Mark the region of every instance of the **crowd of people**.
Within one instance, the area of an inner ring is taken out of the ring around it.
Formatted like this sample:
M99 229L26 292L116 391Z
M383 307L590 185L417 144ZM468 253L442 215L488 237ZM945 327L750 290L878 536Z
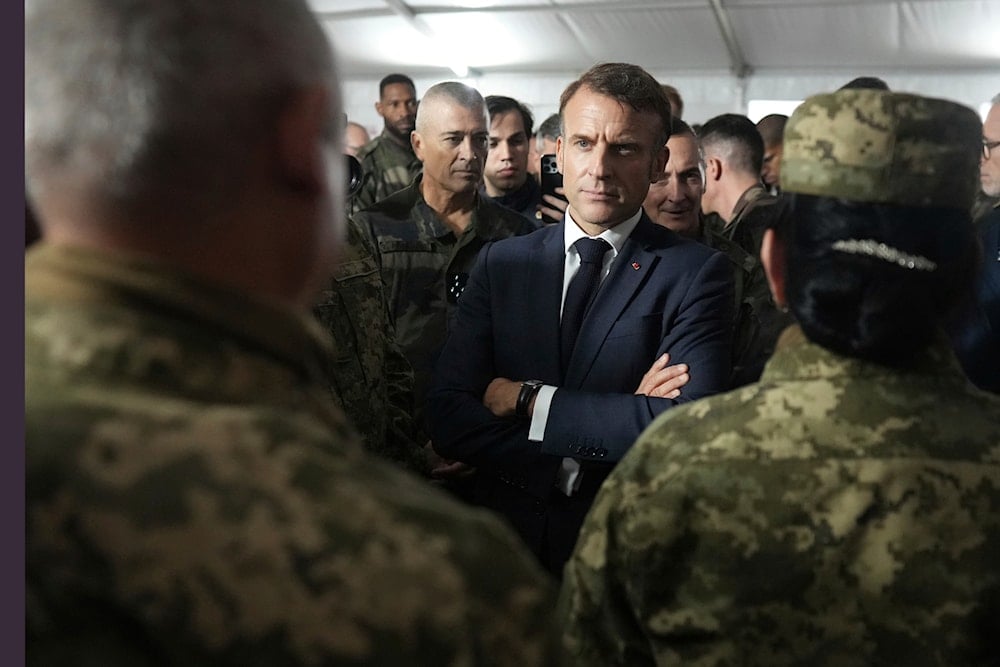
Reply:
M25 5L25 210L35 229L25 258L26 598L28 665L569 665L996 664L1000 608L1000 94L985 120L958 103L895 91L871 76L811 96L788 117L724 114L689 126L680 92L635 64L599 63L558 92L559 112L538 124L525 103L448 80L419 92L405 73L382 78L375 107L385 126L374 138L342 113L336 65L328 39L304 0L215 0L211 3L102 0L32 0ZM363 179L348 191L343 152L357 157ZM542 156L553 156L562 185L545 189Z

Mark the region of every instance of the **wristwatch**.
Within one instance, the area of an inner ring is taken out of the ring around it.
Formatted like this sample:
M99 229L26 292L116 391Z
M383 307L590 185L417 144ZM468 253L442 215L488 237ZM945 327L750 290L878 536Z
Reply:
M515 408L515 414L519 417L528 417L528 407L532 400L544 384L542 380L527 380L521 383L521 384Z

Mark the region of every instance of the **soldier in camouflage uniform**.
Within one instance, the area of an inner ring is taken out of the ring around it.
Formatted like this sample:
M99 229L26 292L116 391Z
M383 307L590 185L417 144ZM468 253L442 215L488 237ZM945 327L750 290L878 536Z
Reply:
M950 102L882 91L852 90L808 98L787 123L782 191L791 194L792 220L764 236L763 259L778 303L787 303L801 325L786 330L759 383L672 410L651 425L605 483L586 522L565 575L560 604L566 643L575 665L996 665L1000 602L1000 400L969 385L940 331L943 320L972 282L975 248L968 208L972 201L979 126L975 112Z
M729 260L734 279L735 311L732 362L733 368L728 388L734 388L757 380L781 330L791 323L791 318L775 309L759 258L722 232L713 230L702 217L700 204L704 186L704 165L700 161L697 137L686 122L674 118L671 137L668 141L669 157L664 173L660 180L652 184L644 202L644 209L652 220L682 235L699 241L725 254Z
M421 170L421 164L411 145L410 135L414 128L418 103L414 82L403 74L391 74L380 80L380 98L375 108L384 121L384 131L360 149L357 156L365 176L362 188L351 200L351 210L355 212L364 209L409 185Z
M723 114L706 122L698 134L705 161L706 180L702 202L703 211L707 214L703 225L705 237L711 246L724 252L743 268L742 275L737 275L740 299L738 303L737 328L734 340L734 365L730 386L737 387L759 379L765 362L771 355L780 332L791 323L791 319L777 309L772 301L760 263L760 245L764 230L777 224L786 214L783 199L769 193L760 182L760 175L764 153L764 142L756 127L747 117L736 114Z
M339 96L328 42L303 0L225 0L163 3L158 0L32 0L26 4L26 179L45 237L26 256L25 348L27 653L31 665L339 665L552 664L549 584L510 531L488 516L465 509L412 476L365 453L354 430L329 400L321 363L335 353L308 311L327 272L340 228Z
M426 438L413 422L413 372L396 342L379 270L367 240L353 222L348 220L346 242L342 247L334 273L313 310L320 322L332 336L334 354L327 359L327 378L331 393L337 405L344 410L362 436L364 444L370 451L395 461L420 474L429 473L428 462L423 448Z
M783 210L780 199L766 190L760 181L764 151L763 139L753 123L747 117L737 114L724 114L708 120L701 128L698 135L705 163L706 179L702 203L703 212L708 216L706 223L708 228L737 243L753 256L759 257L760 243L764 230L773 225Z
M372 243L380 267L399 344L415 372L414 399L419 420L434 363L446 336L447 328L470 271L482 246L487 242L534 231L529 220L479 194L478 188L486 158L488 134L484 99L473 89L451 81L431 87L421 104L414 140L425 171L411 186L353 217Z

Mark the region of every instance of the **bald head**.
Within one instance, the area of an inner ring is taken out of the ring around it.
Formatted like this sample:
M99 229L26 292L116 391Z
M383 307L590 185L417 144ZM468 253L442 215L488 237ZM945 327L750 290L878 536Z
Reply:
M488 148L489 130L485 100L477 90L458 82L444 82L431 87L423 98L418 110L415 130L411 138L414 151L423 164L422 188L426 200L431 193L439 193L448 196L458 195L463 199L474 196L482 177Z
M487 113L485 101L482 95L475 89L459 82L450 81L440 83L433 86L426 92L417 111L416 132L426 132L428 127L436 118L442 107L460 107L475 113L481 113L485 121Z
M352 121L347 123L345 130L344 149L348 155L356 156L361 148L370 141L370 136L365 127L358 123Z

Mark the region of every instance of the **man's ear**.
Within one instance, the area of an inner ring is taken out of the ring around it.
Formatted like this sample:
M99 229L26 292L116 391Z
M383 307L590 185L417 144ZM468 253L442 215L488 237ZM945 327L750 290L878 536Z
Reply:
M336 138L329 137L332 125L329 107L329 92L322 88L314 87L297 92L287 103L279 116L277 132L277 165L279 176L284 184L297 191L308 194L317 194L323 191L326 181L324 147L332 143L337 144Z
M767 229L762 239L760 254L763 267L775 304L779 308L787 307L785 272L786 270L786 254L784 241L775 233L774 229Z
M715 157L708 157L705 159L706 179L708 181L716 181L720 179L723 171L722 161Z
M374 103L374 107L379 116L384 118L383 110L381 101L379 100Z
M562 135L559 135L556 140L556 161L557 169L560 173L564 173L563 165L564 159L564 141Z
M415 130L411 131L410 140L414 153L418 159L422 162L424 161L424 144L422 136Z

